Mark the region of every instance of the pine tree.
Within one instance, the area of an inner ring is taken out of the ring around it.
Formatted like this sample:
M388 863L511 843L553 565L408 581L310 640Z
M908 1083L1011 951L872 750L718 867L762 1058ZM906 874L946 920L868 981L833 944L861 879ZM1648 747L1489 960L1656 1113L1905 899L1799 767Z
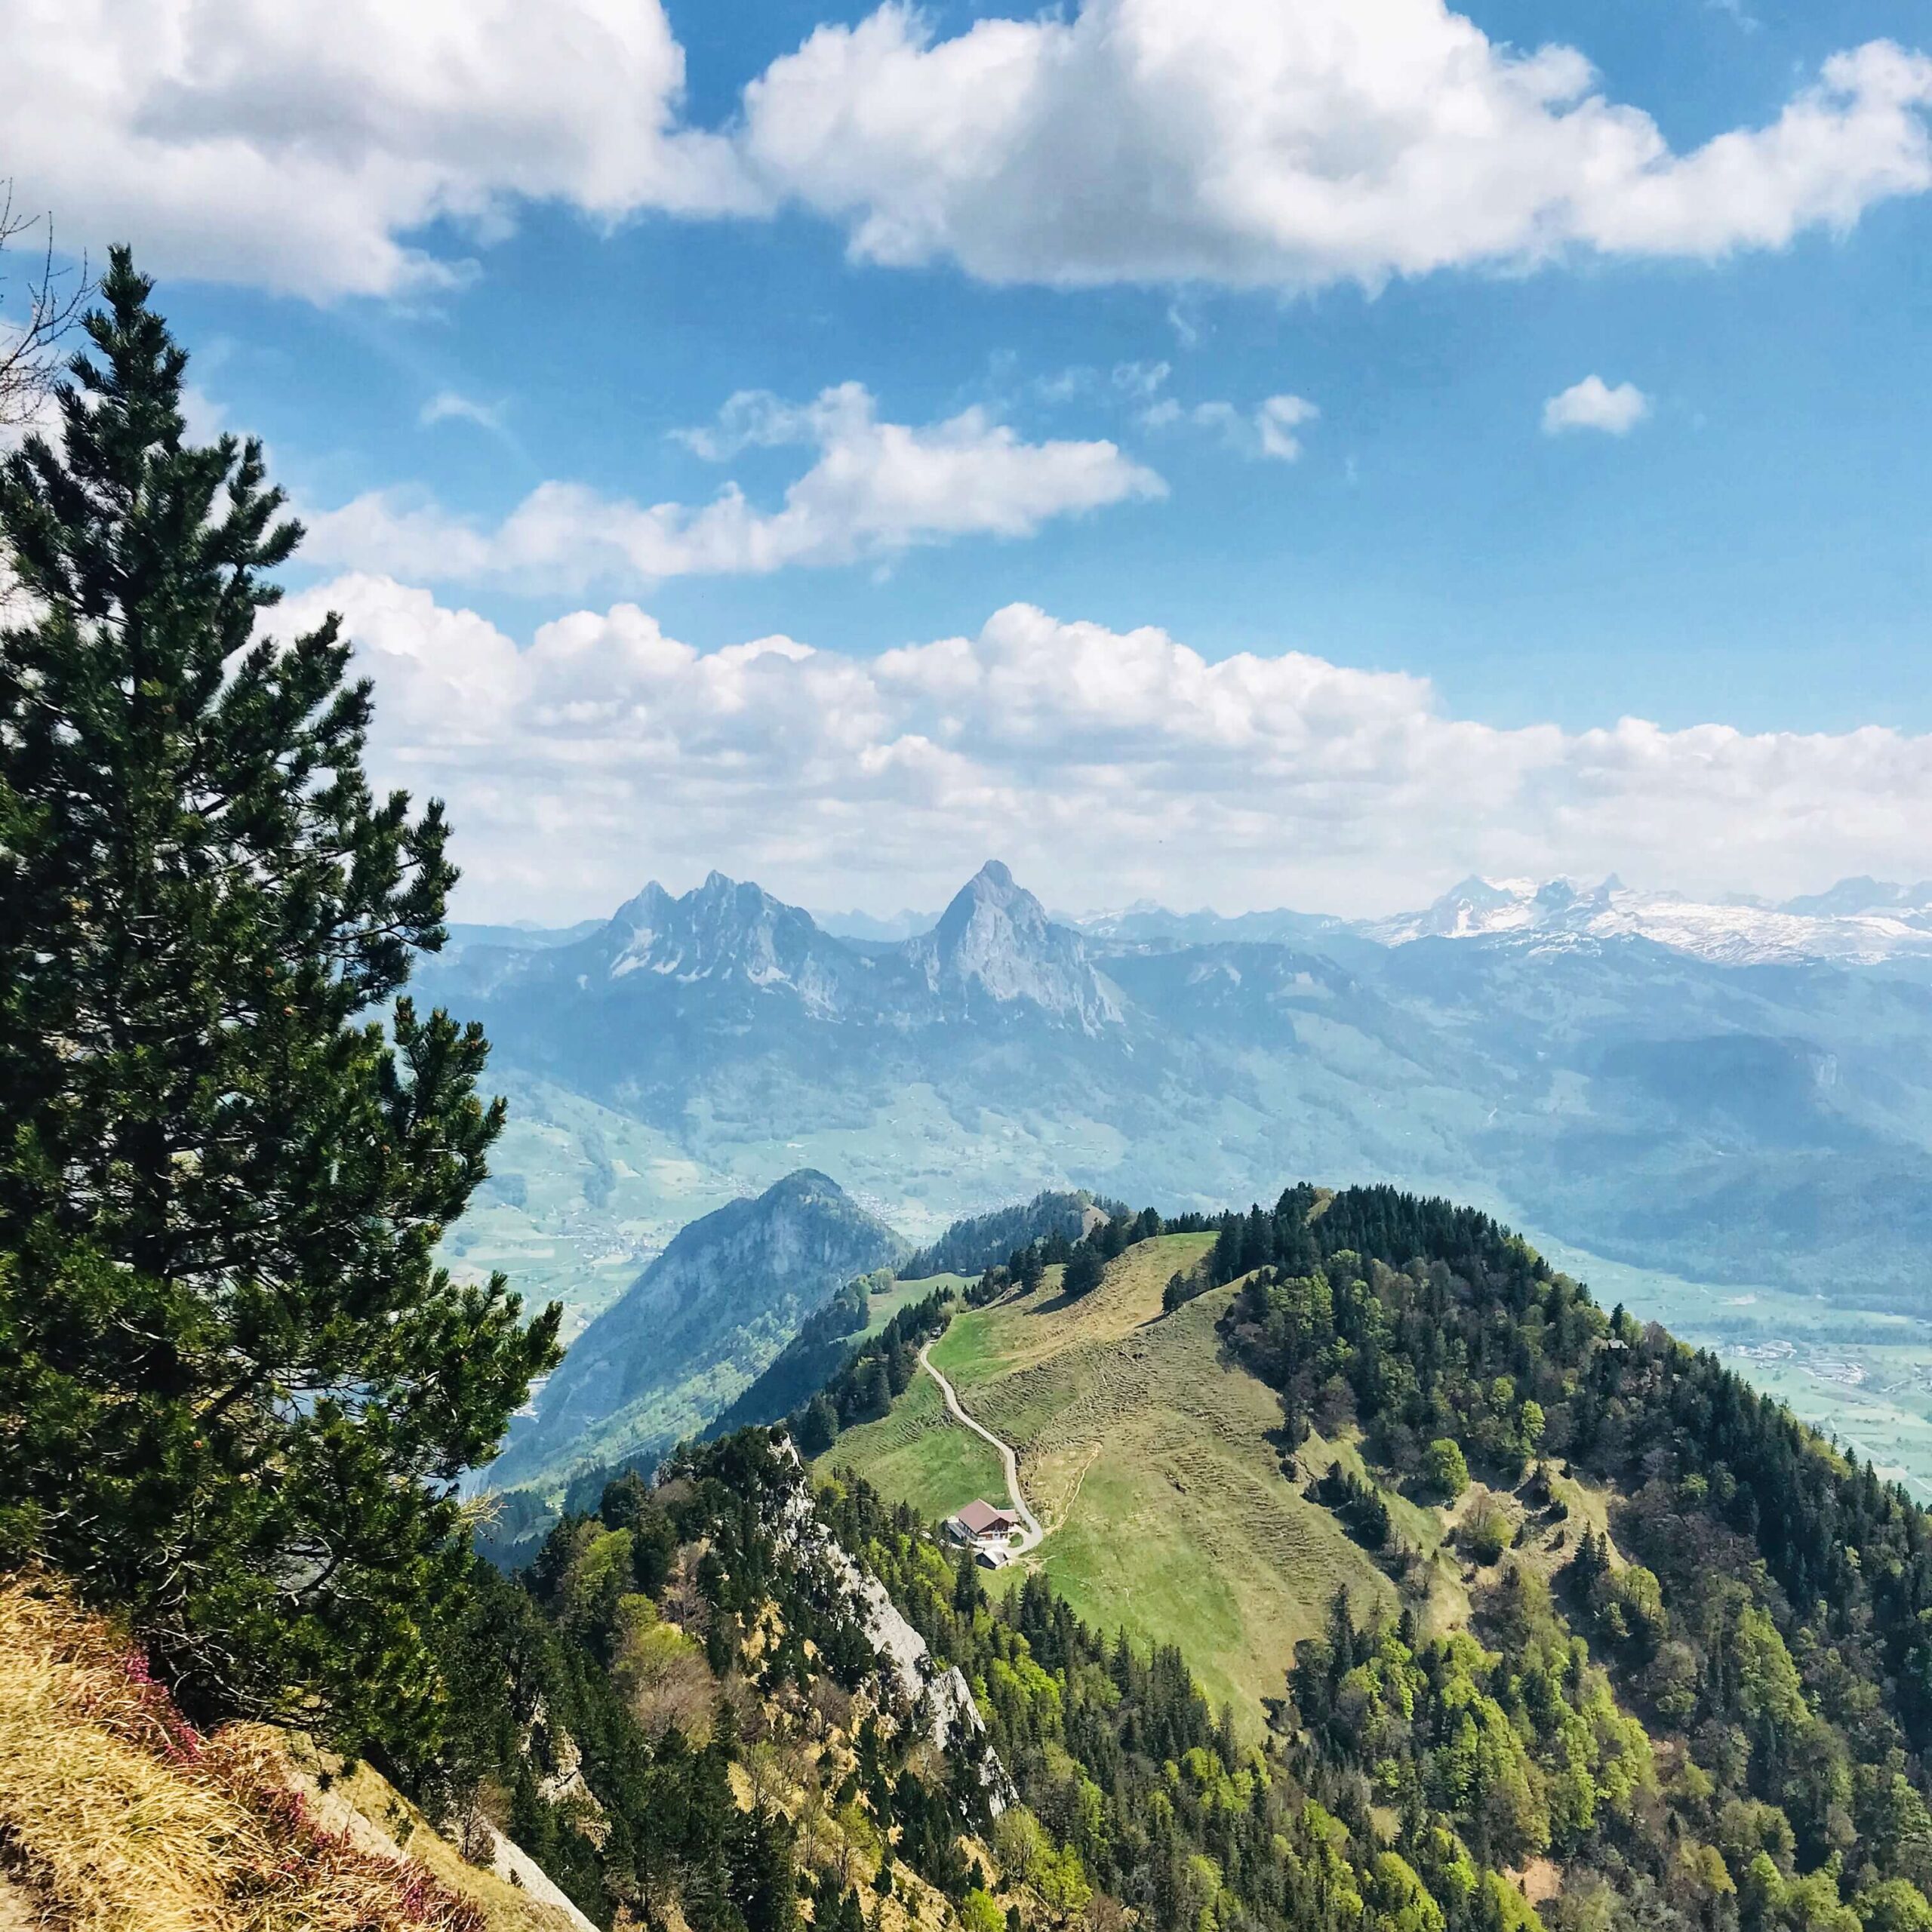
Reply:
M971 1550L962 1551L955 1561L954 1584L952 1598L952 1608L957 1614L970 1618L985 1600L977 1577L977 1558Z
M452 868L441 808L373 795L361 761L372 706L335 620L281 641L258 628L299 537L254 441L190 446L180 407L186 361L122 249L59 397L61 448L33 437L0 469L0 547L20 592L0 640L0 1552L57 1563L94 1598L125 1608L186 1703L197 1713L295 1709L343 1743L422 1746L438 1701L425 1632L460 1601L468 1562L455 1479L491 1454L531 1379L555 1360L556 1309L528 1324L503 1279L460 1287L435 1262L436 1242L481 1180L503 1114L474 1091L488 1049L481 1034L401 998L414 949L438 946Z
M1104 1260L1097 1247L1084 1241L1074 1249L1063 1275L1063 1292L1070 1298L1080 1298L1099 1287L1104 1275Z
M837 1412L828 1395L822 1389L806 1407L797 1432L799 1449L806 1457L815 1457L825 1453L837 1438L839 1427Z

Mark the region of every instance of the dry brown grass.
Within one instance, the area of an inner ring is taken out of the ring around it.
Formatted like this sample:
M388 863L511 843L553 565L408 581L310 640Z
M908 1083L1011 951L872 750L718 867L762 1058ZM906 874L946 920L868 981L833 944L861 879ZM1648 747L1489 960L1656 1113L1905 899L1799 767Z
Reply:
M79 1932L476 1932L486 1926L478 1906L438 1884L416 1862L380 1857L313 1822L305 1800L290 1787L275 1734L243 1727L204 1739L189 1727L148 1677L143 1660L99 1619L84 1614L51 1581L17 1577L0 1582L0 1856L45 1922Z

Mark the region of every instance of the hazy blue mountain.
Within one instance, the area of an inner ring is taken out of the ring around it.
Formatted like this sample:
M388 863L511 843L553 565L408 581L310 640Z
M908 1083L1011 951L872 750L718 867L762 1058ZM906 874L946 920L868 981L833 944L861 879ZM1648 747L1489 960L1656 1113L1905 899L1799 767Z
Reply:
M855 909L841 912L818 910L812 914L820 929L836 937L864 941L891 943L916 936L930 929L937 921L937 915L905 909L884 918Z
M600 928L605 921L590 918L562 928L549 928L521 924L502 924L451 923L448 927L448 951L452 954L478 946L521 950L539 949L570 943Z
M1779 910L1808 917L1851 915L1872 912L1922 908L1932 904L1932 881L1907 886L1860 876L1843 880L1820 894L1798 897L1783 901Z
M699 1429L750 1386L795 1334L805 1317L852 1278L901 1261L909 1246L893 1229L857 1205L827 1176L807 1168L789 1174L755 1198L735 1201L685 1227L619 1300L583 1331L536 1400L534 1416L518 1422L491 1479L500 1487L586 1454L614 1462L625 1456L657 1452Z
M1177 913L1149 902L1140 902L1120 912L1094 914L1068 921L1090 940L1109 946L1162 949L1218 942L1274 943L1322 950L1340 960L1376 950L1376 943L1364 938L1355 927L1340 918L1280 909L1225 916L1206 908L1191 913Z
M1643 1267L1926 1311L1921 1257L1932 1237L1932 993L1920 955L1863 952L1871 934L1917 936L1892 912L1804 913L1642 898L1617 883L1470 882L1380 943L1360 930L1283 923L1281 938L1158 936L1148 909L1082 931L1053 918L1001 866L988 865L925 934L894 943L841 939L757 888L715 877L680 898L651 888L591 934L547 949L474 948L432 966L431 991L488 1026L503 1084L543 1097L537 1123L514 1126L495 1165L528 1174L528 1214L497 1197L461 1258L508 1268L531 1288L611 1279L613 1255L648 1253L653 1232L807 1163L840 1175L857 1201L919 1240L956 1218L1059 1187L1179 1209L1272 1198L1286 1180L1362 1175L1480 1199L1544 1235Z

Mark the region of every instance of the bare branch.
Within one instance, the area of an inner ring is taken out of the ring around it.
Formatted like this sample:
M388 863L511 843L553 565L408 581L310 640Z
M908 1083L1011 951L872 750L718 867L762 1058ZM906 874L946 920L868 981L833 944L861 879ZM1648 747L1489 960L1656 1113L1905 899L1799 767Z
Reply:
M57 343L77 321L93 288L85 257L76 268L57 268L52 217L29 216L17 212L12 183L0 183L0 428L29 421L45 401L57 370ZM8 313L8 289L13 278L6 273L5 254L18 239L39 226L43 218L47 223L44 249L36 251L39 261L24 283L24 314Z

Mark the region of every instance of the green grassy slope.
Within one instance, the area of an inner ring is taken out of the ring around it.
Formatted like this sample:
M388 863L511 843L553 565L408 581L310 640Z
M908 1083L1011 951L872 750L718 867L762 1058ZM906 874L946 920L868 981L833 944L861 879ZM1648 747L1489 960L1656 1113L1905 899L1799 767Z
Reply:
M1280 1696L1296 1641L1316 1631L1337 1583L1346 1583L1361 1611L1394 1595L1381 1571L1281 1471L1277 1398L1245 1371L1223 1364L1214 1326L1232 1291L1223 1289L1163 1317L1161 1292L1171 1275L1203 1252L1211 1237L1179 1235L1137 1244L1115 1261L1098 1291L1075 1303L1059 1296L1056 1269L1034 1295L959 1314L932 1352L971 1411L1019 1450L1023 1486L1051 1534L1034 1560L1082 1617L1106 1629L1124 1622L1142 1638L1179 1643L1211 1696L1232 1702L1244 1724L1259 1725L1262 1697ZM936 1386L921 1376L884 1420L845 1432L824 1461L853 1469L887 1494L937 1518L974 1496L1004 1494L998 1459L983 1441L946 1417Z
M883 1420L845 1432L823 1462L830 1468L855 1469L891 1500L906 1501L934 1521L950 1514L977 1496L996 1500L1004 1494L1000 1459L982 1439L954 1423L946 1411L937 1384L922 1374L894 1405L892 1413Z

